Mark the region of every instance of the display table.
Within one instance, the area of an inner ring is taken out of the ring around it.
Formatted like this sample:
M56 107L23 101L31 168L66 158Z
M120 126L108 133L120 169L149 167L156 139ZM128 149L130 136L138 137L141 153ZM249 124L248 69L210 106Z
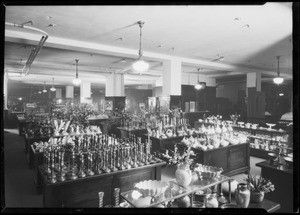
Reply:
M184 136L179 136L167 138L161 138L151 137L150 135L150 141L151 139L152 143L151 153L158 152L162 152L166 149L170 150L174 150L174 144L176 143L180 143ZM147 139L148 139L148 135L144 134L145 135L141 135L142 139L142 143L143 142Z
M53 184L48 183L45 175L41 174L43 183L43 203L44 207L76 207L81 208L92 207L96 208L99 207L99 203L98 192L104 192L104 201L103 205L113 204L113 192L114 188L120 188L121 192L125 192L134 188L133 187L134 183L145 180L161 180L161 166L167 164L161 160L157 163L148 165L109 173L103 173L99 175L89 176L73 180L69 180L62 182L57 182ZM41 166L39 166L39 172L42 173Z
M235 175L240 173L249 172L250 168L250 162L249 143L242 143L244 144L229 145L225 147L221 147L214 149L210 149L205 151L200 149L192 148L196 155L195 162L198 163L211 166L219 167L223 168L222 174L229 176ZM187 147L182 144L178 144L179 149L182 150L183 147Z
M241 127L237 125L231 125L235 132L236 131L246 132L252 135L247 136L250 140L250 142L254 142L255 139L262 141L268 140L271 143L278 144L279 142L276 138L276 137L280 137L287 136L288 137L286 141L280 141L280 143L284 143L288 145L290 147L286 149L288 150L292 150L291 142L291 138L290 137L292 133L291 131L286 131L282 130L282 131L277 130L263 129L256 129ZM265 159L268 159L268 153L273 152L275 151L266 150L261 148L255 148L250 146L250 156L253 156ZM206 126L213 126L217 125L215 123L207 122L202 122L196 121L194 125L195 125L195 130L199 129L200 128L202 124ZM261 137L263 136L269 136L269 138Z
M127 138L131 135L130 134L136 135L134 136L139 136L143 134L147 133L147 129L143 128L137 129L132 129L124 127L118 127L119 131L120 129L121 138Z
M215 178L207 179L192 181L190 185L186 187L179 186L176 181L176 179L175 179L168 181L168 187L164 193L161 198L153 198L151 202L151 198L145 199L148 197L141 196L139 197L134 194L135 190L131 190L126 192L121 192L121 197L124 199L134 207L141 208L148 208L173 200L183 197L187 195L192 195L196 192L199 191L204 190L213 186L220 185L224 182L230 182L231 179L228 177L223 175L219 175L221 176ZM231 193L231 186L229 186L229 193ZM193 196L190 199L192 205ZM229 198L231 201L231 196L230 194Z
M289 212L293 212L293 196L294 192L293 187L293 169L289 168L285 163L285 162L281 157L280 161L283 165L275 166L270 164L270 161L264 161L256 164L256 166L261 167L261 173L262 177L263 177L270 180L274 185L276 189L272 192L265 194L266 198L276 202L280 203L281 207L280 211L278 212L283 212L287 213Z

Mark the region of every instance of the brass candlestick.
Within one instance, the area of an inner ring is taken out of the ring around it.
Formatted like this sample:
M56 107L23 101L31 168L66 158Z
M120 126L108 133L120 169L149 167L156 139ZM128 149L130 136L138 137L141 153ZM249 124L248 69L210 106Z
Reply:
M71 159L70 170L67 175L67 179L70 180L74 180L78 178L78 177L75 173L75 152L73 148L71 150Z
M78 173L78 177L81 178L85 177L86 175L84 171L84 156L83 152L80 152L79 155L80 165L80 169Z
M137 147L136 143L134 143L133 150L133 165L131 165L135 168L138 167L137 160Z
M100 174L102 173L101 168L102 167L101 164L102 164L101 151L98 149L95 154L96 155L96 159L94 173L96 174Z
M94 172L92 170L92 162L93 162L92 158L92 154L93 153L89 152L87 154L87 167L88 165L86 174L89 176L95 175L94 174Z
M59 152L59 173L57 179L58 181L62 181L61 182L66 180L65 176L64 165L64 151L62 148Z
M149 155L148 157L149 153L149 144L146 139L145 144L145 161L144 162L147 166L149 163L149 159L148 161Z
M106 173L112 172L111 171L108 167L108 149L104 149L104 167L103 171Z
M46 175L47 173L47 175L51 173L50 164L51 158L50 156L51 154L49 149L47 149L44 154L45 160L44 171Z
M51 153L51 170L49 182L51 183L55 183L57 182L56 178L55 169L54 171L55 166L55 162L54 158L55 154L55 150L54 149Z
M112 171L117 171L118 170L116 166L116 149L114 146L112 149Z
M126 157L127 169L131 169L131 159L132 161L130 154L130 147L127 147L125 148L126 152Z

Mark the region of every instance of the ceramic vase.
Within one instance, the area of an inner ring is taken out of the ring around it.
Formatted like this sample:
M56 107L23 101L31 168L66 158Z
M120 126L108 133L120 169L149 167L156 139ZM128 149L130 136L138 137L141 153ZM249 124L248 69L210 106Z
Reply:
M261 203L263 201L264 197L264 192L262 191L256 191L258 192L254 191L251 191L250 197L250 201L253 203Z
M184 187L188 186L191 182L192 178L192 173L190 169L188 164L179 164L175 173L175 177L178 184L179 185Z
M239 183L235 191L235 198L237 205L238 205L242 208L247 208L249 204L250 200L250 190L247 184L243 183Z

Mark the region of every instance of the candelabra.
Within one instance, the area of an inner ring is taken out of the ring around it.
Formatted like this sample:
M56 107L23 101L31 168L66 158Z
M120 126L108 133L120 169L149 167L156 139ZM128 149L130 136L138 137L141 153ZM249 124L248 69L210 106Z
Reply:
M67 179L70 180L74 180L78 178L78 177L75 173L75 152L73 148L71 150L71 155L70 170L67 174Z
M58 181L62 181L61 182L66 180L65 176L64 165L64 153L65 155L64 149L61 149L59 152L59 171L57 179Z

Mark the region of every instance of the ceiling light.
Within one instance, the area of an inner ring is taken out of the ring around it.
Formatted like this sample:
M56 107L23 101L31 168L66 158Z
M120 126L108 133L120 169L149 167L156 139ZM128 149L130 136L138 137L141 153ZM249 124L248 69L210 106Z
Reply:
M44 93L48 92L47 91L45 87L45 83L47 82L44 82L44 89L41 91Z
M149 64L146 62L142 60L141 59L143 53L142 52L142 46L141 42L142 36L142 29L144 22L140 21L136 22L139 24L140 30L140 35L139 52L139 56L137 60L138 61L135 61L132 65L133 70L137 72L141 72L140 73L145 71L149 69Z
M38 91L38 94L42 94L42 91Z
M22 97L17 98L21 101L22 101Z
M284 80L281 76L280 78L279 64L279 60L280 56L276 56L277 58L278 64L277 77L273 78L273 82L278 85L283 83Z
M198 81L196 85L195 84L195 88L196 90L200 90L202 86L200 85L199 78L199 74L200 68L198 68Z
M56 87L55 89L53 85L54 85L54 78L52 78L53 80L52 87L50 89L52 92L56 91Z
M279 96L284 96L284 94L283 93L279 93Z
M75 59L76 63L76 76L74 80L73 78L73 84L77 86L79 86L81 83L81 81L78 77L78 63L79 59Z

